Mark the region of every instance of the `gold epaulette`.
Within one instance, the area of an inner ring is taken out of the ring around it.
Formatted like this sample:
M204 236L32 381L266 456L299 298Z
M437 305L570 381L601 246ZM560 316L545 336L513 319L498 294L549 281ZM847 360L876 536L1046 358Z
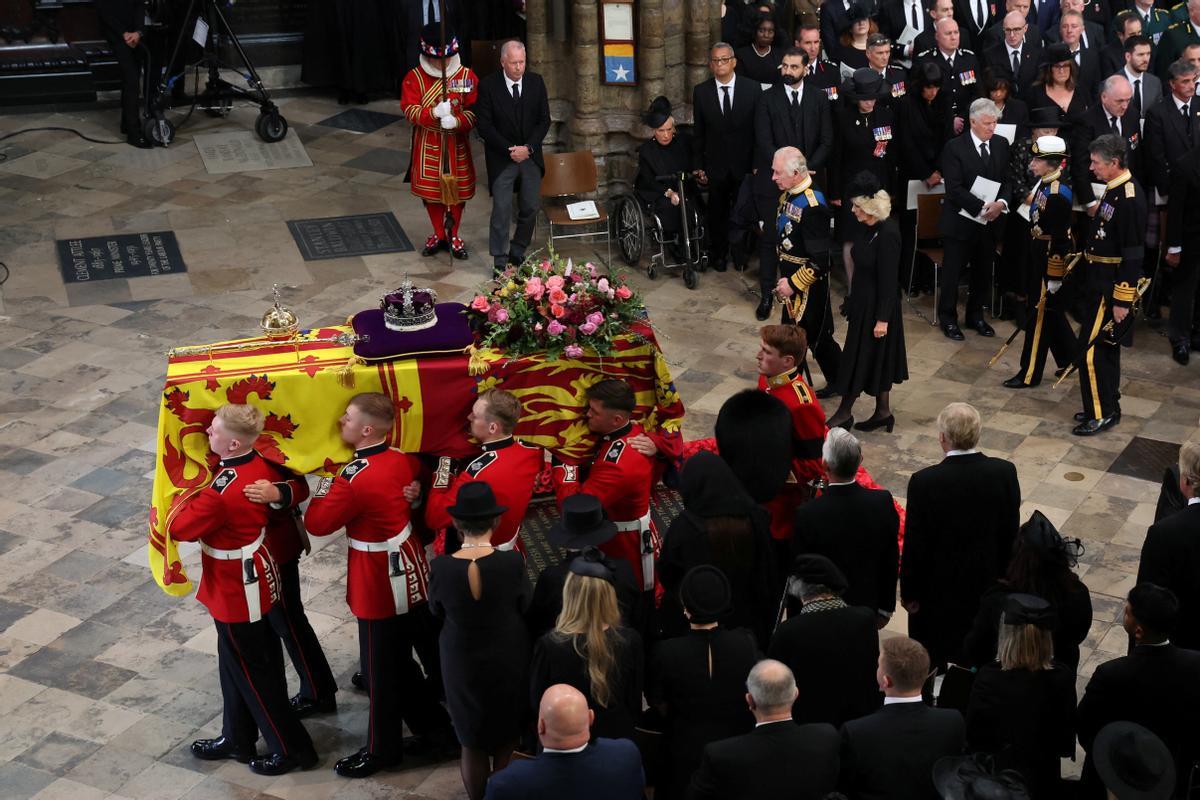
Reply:
M795 271L789 278L789 282L798 292L806 292L816 282L817 278L815 270L810 266L806 265Z
M1128 198L1134 198L1136 195L1136 188L1134 183L1131 181L1126 183L1125 188L1125 196L1128 200Z
M1090 252L1086 254L1086 260L1090 263L1115 264L1120 265L1123 259L1119 256L1103 256L1094 254Z
M813 402L813 398L803 381L798 380L792 382L792 386L801 402L806 404Z
M1060 181L1056 180L1050 184L1049 193L1052 194L1058 194L1060 189Z
M1123 303L1133 303L1137 295L1136 287L1132 286L1127 281L1123 281L1113 286L1113 297L1115 301Z
M1066 259L1060 255L1050 255L1047 260L1047 275L1051 278L1061 278L1065 275Z

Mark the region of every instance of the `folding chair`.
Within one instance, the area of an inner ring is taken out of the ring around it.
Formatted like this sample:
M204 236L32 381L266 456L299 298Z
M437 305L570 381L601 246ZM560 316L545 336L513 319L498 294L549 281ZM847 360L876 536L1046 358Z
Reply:
M906 300L916 313L932 326L937 326L936 313L940 290L939 279L941 261L944 256L944 250L941 246L922 247L922 243L940 242L939 224L945 195L917 194L916 248L914 246L913 262L910 268L910 279L906 294ZM912 301L911 294L915 281L916 272L915 265L915 254L919 250L929 256L934 263L934 310L933 319L928 318Z
M597 187L597 171L595 159L590 150L561 153L545 153L545 172L541 185L541 196L543 200L543 212L549 224L549 239L551 246L556 239L574 239L604 236L607 250L606 266L611 265L611 234L608 212L601 204L597 203L599 218L572 220L564 205L547 204L548 200L563 200L596 193ZM567 229L590 228L581 233L556 233L556 229Z

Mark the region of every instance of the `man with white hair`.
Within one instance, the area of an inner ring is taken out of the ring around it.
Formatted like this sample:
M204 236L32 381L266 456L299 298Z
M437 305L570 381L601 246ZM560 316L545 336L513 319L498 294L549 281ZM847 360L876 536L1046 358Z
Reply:
M531 240L540 202L540 188L544 167L542 141L549 130L550 120L547 91L542 76L526 70L526 48L520 41L512 40L502 45L500 60L502 69L481 79L476 107L477 129L484 143L489 189L493 197L489 231L489 249L495 273L502 272L508 264L520 264ZM509 239L514 190L518 199L516 229Z
M791 669L779 661L765 659L752 668L747 679L746 701L756 720L756 728L749 733L711 743L705 747L700 767L693 776L688 796L694 800L728 800L732 798L794 798L798 800L820 800L835 789L838 775L840 741L834 726L824 723L797 725L792 719L792 705L799 693Z
M1099 199L1095 196L1091 184L1096 180L1090 172L1088 160L1082 156L1092 141L1099 136L1107 134L1118 134L1126 143L1126 163L1140 179L1140 164L1142 132L1139 118L1131 107L1132 87L1125 75L1116 74L1101 81L1100 102L1090 106L1086 112L1078 116L1073 131L1074 140L1072 152L1080 155L1072 159L1072 184L1077 202L1086 209L1089 216L1094 216L1099 208Z
M994 136L1000 112L992 100L981 98L972 102L969 111L969 131L947 143L942 156L942 173L946 188L946 197L940 219L939 229L944 238L945 256L940 275L937 313L944 336L960 342L964 337L957 320L957 298L960 272L969 265L971 270L965 317L966 324L982 336L994 337L994 329L984 320L983 311L990 291L997 236L994 223L1007 211L1011 193L1008 174L1009 146L1006 138ZM986 202L971 191L979 178L1000 184L995 199Z

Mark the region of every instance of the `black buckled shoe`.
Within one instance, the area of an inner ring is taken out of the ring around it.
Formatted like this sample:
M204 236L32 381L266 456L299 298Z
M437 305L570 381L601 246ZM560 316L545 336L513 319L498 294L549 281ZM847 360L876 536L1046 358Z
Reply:
M252 747L239 748L225 737L212 738L193 741L190 748L194 756L203 760L212 760L233 759L241 763L247 763L256 758L257 754L256 750Z
M758 306L755 313L758 320L763 321L769 318L773 304L773 300L769 293L763 297Z
M946 337L955 341L963 341L965 338L963 333L956 322L947 322L941 324L941 330Z
M1189 362L1189 352L1190 350L1188 341L1184 340L1181 340L1171 343L1172 353L1172 357L1179 365L1187 365Z
M361 671L357 671L352 674L350 681L351 684L354 689L363 692L370 692L364 675Z
M298 694L290 699L290 704L298 717L302 718L317 714L336 713L337 709L336 699L331 697L323 700L307 698Z
M422 256L429 257L434 255L445 246L444 242L438 238L436 234L431 234L427 239L422 249Z
M467 260L469 257L469 252L464 242L457 237L453 237L450 242L450 249L453 257L459 260Z
M1078 436L1090 436L1095 435L1111 428L1118 424L1120 420L1119 415L1114 415L1100 419L1088 419L1073 428L1072 433Z
M362 748L356 753L338 760L334 768L336 773L340 776L350 778L366 778L381 770L395 766L401 763L401 757L386 758L370 752L366 748Z
M1031 388L1038 385L1041 381L1036 381L1030 384L1026 384L1024 381L1022 372L1004 381L1002 385L1007 388L1016 389Z
M980 335L986 337L993 337L995 333L994 329L984 320L982 318L969 323L967 324Z
M314 750L309 750L309 752L288 756L278 753L272 753L262 757L254 758L249 761L249 768L257 774L271 776L283 775L295 769L307 770L315 766L318 762L318 757Z

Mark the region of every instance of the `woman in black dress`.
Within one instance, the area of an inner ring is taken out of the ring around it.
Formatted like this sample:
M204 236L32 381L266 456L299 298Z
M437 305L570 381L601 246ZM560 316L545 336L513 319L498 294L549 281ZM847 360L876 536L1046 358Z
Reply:
M736 48L735 53L737 61L736 69L738 76L760 83L764 89L773 84L783 83L780 68L785 47L775 45L777 30L776 23L768 13L756 12L756 22L752 44Z
M1061 798L1064 789L1060 784L1060 758L1075 755L1076 713L1075 675L1053 659L1053 648L1050 630L1054 625L1054 611L1046 601L1034 595L1014 594L1006 597L999 634L998 658L977 671L966 712L966 734L969 751L992 754L996 769L1013 769L1025 778L1032 798Z
M778 609L777 582L767 512L746 495L729 465L717 454L700 450L685 463L680 480L685 511L674 520L663 539L658 571L664 591L660 612L663 639L687 635L689 625L680 597L680 591L685 575L700 565L715 565L731 586L732 600L728 613L721 622L729 627L746 628L752 632L759 647L765 651Z
M530 699L532 708L536 709L545 690L551 685L565 683L577 688L586 698L595 716L591 731L593 737L633 739L635 722L642 711L644 657L641 637L633 630L621 626L612 573L599 549L589 548L571 562L570 571L563 589L563 607L554 630L542 636L534 648L531 670Z
M905 343L899 299L898 272L900 249L900 235L896 221L890 218L891 202L887 192L877 189L871 193L853 197L851 204L854 215L865 228L864 234L853 246L855 268L848 301L847 336L838 375L838 389L843 399L827 425L848 428L854 424L853 405L860 394L864 392L876 398L874 415L855 426L860 430L869 431L884 426L890 434L896 421L890 410L890 389L908 378ZM863 176L854 182L869 190L871 176Z
M1056 614L1057 622L1052 634L1055 659L1073 673L1077 671L1080 656L1079 646L1087 636L1092 622L1092 605L1088 588L1072 570L1083 548L1078 539L1064 539L1049 520L1039 511L1034 511L1029 520L1021 526L1005 577L983 593L974 622L964 641L962 659L965 666L984 665L996 657L998 628L1004 601L1012 593L1034 594L1047 600Z
M523 617L530 595L523 556L519 552L494 550L490 542L491 531L506 508L497 505L489 484L478 480L461 486L455 505L448 508L463 542L458 552L435 559L431 566L429 603L432 614L444 620L439 646L448 709L462 752L460 767L463 783L471 800L482 800L489 774L507 765L518 742L527 707L524 691L528 674L529 644Z
M653 130L653 137L639 147L638 171L635 180L635 191L641 200L656 214L662 225L663 234L666 239L677 236L681 229L680 200L677 183L660 181L657 177L693 172L693 161L690 137L677 133L670 102L666 97L659 96L653 101L643 117L644 123ZM674 255L679 256L678 244L671 247ZM695 201L691 191L687 199L690 206Z
M930 190L943 183L940 168L941 153L946 142L953 137L953 112L947 96L942 90L944 77L941 67L934 61L923 61L914 66L910 80L911 88L896 104L897 126L899 134L899 187L907 191L908 181L920 181ZM900 262L902 286L914 285L914 294L924 287L933 292L933 263L925 253L918 256L916 249L917 215L916 208L901 210L902 248ZM918 257L922 266L917 272L916 280L910 280L911 272L916 266Z
M1031 108L1040 108L1053 105L1060 109L1068 118L1073 119L1085 112L1089 104L1086 91L1079 87L1079 69L1066 44L1056 43L1043 48L1039 64L1039 75L1035 79L1027 98L1027 105Z
M655 797L670 800L684 797L692 773L699 767L704 747L711 742L745 733L753 729L754 719L744 700L746 676L760 657L750 632L739 628L728 628L718 622L729 617L731 590L724 574L714 566L705 565L692 568L683 579L680 591L690 630L685 636L660 642L651 664L647 701L663 718L665 761L656 786Z

